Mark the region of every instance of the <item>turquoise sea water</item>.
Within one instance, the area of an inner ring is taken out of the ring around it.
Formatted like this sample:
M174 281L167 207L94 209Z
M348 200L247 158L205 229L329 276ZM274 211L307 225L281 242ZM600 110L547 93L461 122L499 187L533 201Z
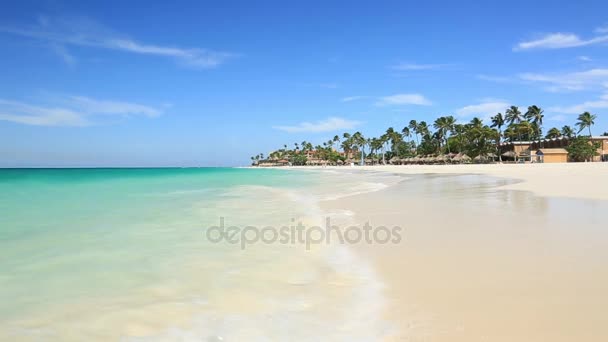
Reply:
M262 340L287 338L295 334L303 340L313 340L321 334L339 339L350 336L377 337L384 328L368 317L379 302L379 287L369 269L352 267L352 255L338 248L317 248L311 252L294 245L255 245L245 250L225 243L214 244L205 239L205 229L218 223L221 216L229 225L282 225L295 218L309 223L322 216L316 204L321 199L348 193L373 190L378 184L362 183L357 177L318 172L292 172L280 170L219 168L162 169L2 169L0 176L0 340L221 340Z

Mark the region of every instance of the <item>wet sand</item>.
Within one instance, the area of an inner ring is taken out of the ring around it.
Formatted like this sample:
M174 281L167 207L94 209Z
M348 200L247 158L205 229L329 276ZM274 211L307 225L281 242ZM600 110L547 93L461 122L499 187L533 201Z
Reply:
M357 169L373 172L379 171L403 174L405 179L398 184L381 191L324 202L324 209L346 209L355 212L354 222L389 226L398 225L404 228L404 240L395 245L358 245L355 249L364 257L371 260L386 286L385 293L389 303L385 317L397 327L390 340L409 341L608 341L608 316L604 313L608 304L608 235L605 228L608 209L606 183L598 184L608 173L608 164L564 164L559 165L516 165L409 167L369 167ZM561 178L569 174L577 180Z

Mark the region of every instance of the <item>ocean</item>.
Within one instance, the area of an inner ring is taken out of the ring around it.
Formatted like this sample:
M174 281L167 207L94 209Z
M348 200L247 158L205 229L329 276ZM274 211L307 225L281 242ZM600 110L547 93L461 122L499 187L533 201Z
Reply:
M283 241L259 234L262 227L293 227L296 223L321 225L328 216L337 224L351 224L352 213L345 211L323 212L318 204L322 200L382 189L399 178L385 175L363 178L355 173L231 168L110 168L106 169L0 169L0 340L112 340L135 341L175 340L187 341L348 340L377 340L393 329L381 316L384 304L383 286L370 265L355 254L348 245L329 243L301 244L291 238ZM217 238L211 227L251 227L256 236L236 235L237 242Z

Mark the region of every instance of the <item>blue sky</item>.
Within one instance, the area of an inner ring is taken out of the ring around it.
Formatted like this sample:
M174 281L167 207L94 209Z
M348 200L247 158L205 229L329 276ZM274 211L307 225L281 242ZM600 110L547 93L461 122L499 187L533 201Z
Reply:
M472 1L380 2L326 1L293 3L282 1L102 2L66 1L4 1L0 16L0 166L210 166L247 164L251 155L303 140L319 143L343 132L360 130L367 136L379 135L390 125L400 130L410 119L431 121L441 115L454 115L464 122L475 116L486 118L513 104L523 108L536 103L545 110L545 129L574 124L577 114L587 110L597 115L594 135L608 130L608 3L601 1L572 1L566 4L549 1L487 1L482 5Z

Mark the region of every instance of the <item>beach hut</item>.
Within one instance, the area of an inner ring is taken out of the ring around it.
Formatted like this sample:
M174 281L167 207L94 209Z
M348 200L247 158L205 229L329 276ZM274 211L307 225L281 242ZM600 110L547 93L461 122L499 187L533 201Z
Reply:
M485 156L479 155L472 159L476 163L485 163L486 161L487 160Z

